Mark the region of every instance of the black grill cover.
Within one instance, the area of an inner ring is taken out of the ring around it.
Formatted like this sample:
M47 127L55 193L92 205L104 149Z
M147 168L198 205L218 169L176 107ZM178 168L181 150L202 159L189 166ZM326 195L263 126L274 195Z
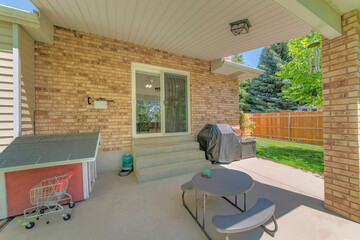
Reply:
M241 143L242 139L240 134L235 131L230 125L226 124L208 124L198 133L198 140L201 150L205 151L205 155L207 160L214 162L225 163L229 163L235 160L241 160L242 150Z

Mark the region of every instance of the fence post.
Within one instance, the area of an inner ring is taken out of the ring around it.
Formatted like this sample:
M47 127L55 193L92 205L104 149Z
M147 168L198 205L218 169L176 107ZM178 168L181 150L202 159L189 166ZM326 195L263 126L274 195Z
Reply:
M289 111L288 113L288 139L290 143L291 141L291 116Z

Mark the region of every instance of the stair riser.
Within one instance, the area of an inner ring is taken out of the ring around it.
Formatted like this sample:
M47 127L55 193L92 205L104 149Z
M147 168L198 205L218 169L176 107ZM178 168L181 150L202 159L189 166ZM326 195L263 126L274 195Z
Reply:
M135 174L139 183L142 183L159 179L162 179L179 175L198 172L211 167L211 163L205 160L204 152L199 150L199 144L195 141L195 137L191 135L186 136L147 138L133 139L133 146Z
M151 144L170 143L193 142L195 141L195 137L192 135L187 135L185 136L181 136L165 137L161 137L143 138L139 138L133 139L133 147L140 146Z
M198 143L194 142L190 142L192 143L181 144L173 145L174 146L169 146L155 147L147 149L143 149L135 148L134 151L134 156L137 157L143 156L156 154L167 153L176 152L193 150L197 149L198 151L199 147Z
M152 172L150 173L142 174L137 171L135 173L137 177L138 183L143 183L156 180L177 176L190 173L194 173L199 172L205 169L209 169L211 167L211 163L209 161L203 160L205 162L201 163L193 164L189 163L189 165L180 168L176 167L171 169L160 170L156 170L156 169Z
M194 160L204 159L204 152L200 151L197 151L190 154L176 154L175 152L173 156L170 156L160 157L149 159L139 160L135 159L135 163L137 168L140 169L150 167L154 167L162 165L170 164L178 162L182 162Z

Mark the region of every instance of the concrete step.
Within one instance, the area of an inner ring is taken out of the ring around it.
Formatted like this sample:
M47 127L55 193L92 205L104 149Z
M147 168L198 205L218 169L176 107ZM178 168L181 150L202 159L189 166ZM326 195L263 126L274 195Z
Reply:
M138 183L142 183L165 178L172 177L184 174L200 172L200 171L211 168L211 162L204 159L197 160L193 160L184 162L179 162L155 167L139 169L135 169L135 173Z
M178 136L160 137L140 138L134 138L133 141L133 145L134 147L139 146L151 144L173 143L186 142L193 142L195 141L195 137L192 135L186 135L182 136Z
M184 151L195 150L199 150L199 145L198 143L194 141L189 141L191 142L178 142L164 143L148 144L134 147L133 152L135 158L137 158L141 156L153 155L157 154L168 153Z
M191 150L187 151L182 151L178 152L164 153L152 155L148 155L137 157L135 159L135 165L137 169L139 169L153 167L170 164L178 162L183 162L200 159L204 159L205 155L203 151L197 150Z

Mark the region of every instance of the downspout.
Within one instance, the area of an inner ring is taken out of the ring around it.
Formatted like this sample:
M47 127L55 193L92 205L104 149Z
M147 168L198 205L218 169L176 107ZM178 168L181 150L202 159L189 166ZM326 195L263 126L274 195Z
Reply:
M14 104L13 103L14 124L14 138L20 136L21 136L21 64L19 48L19 25L17 24L13 24L12 27L12 34L13 56L13 98Z

